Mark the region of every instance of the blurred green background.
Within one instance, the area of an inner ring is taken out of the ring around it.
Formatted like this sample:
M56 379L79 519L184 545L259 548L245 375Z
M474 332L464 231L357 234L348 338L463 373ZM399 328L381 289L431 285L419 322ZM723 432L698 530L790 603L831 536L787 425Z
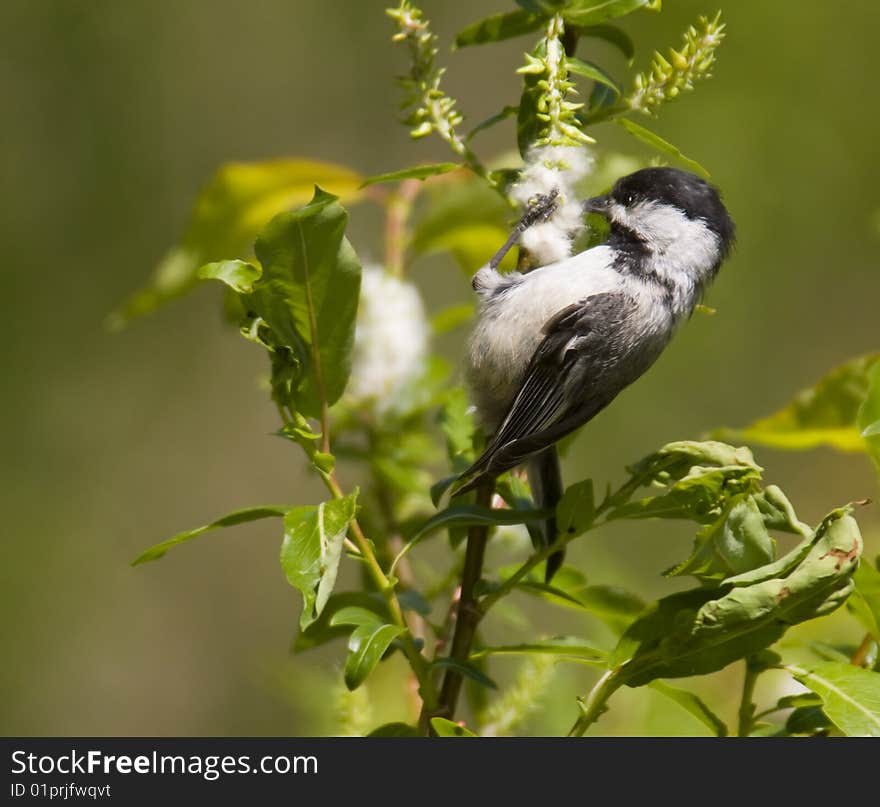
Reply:
M449 157L438 139L410 142L397 117L392 77L405 67L402 50L391 48L383 0L182 0L6 0L0 9L0 74L3 279L2 512L0 728L4 734L332 734L342 646L291 658L288 652L300 604L279 568L277 526L240 527L179 550L160 563L131 570L128 563L145 546L236 507L261 503L314 501L321 495L290 446L268 435L277 425L274 411L257 384L264 358L221 323L216 289L206 289L112 336L103 328L106 315L137 286L181 233L196 193L220 162L296 155L342 162L369 174ZM846 5L728 0L722 4L729 31L712 80L664 110L655 129L710 169L739 226L739 246L707 300L719 313L694 317L654 369L583 433L567 463L566 476L620 479L623 465L672 439L697 437L718 424L740 425L777 407L841 360L880 347L876 309L880 293L875 61L880 6L868 0ZM657 572L686 556L693 536L689 526L646 524L596 532L574 557L594 582L620 582L654 598L673 589ZM877 481L866 458L819 451L801 455L757 450L758 459L811 523L836 504L876 494ZM518 99L514 70L529 39L442 55L450 66L446 85L471 123ZM646 692L618 694L595 733L705 733L702 726ZM651 48L677 44L684 26L720 3L670 0L661 15L639 12L623 22L640 47L636 66L646 67ZM593 680L586 667L561 671L529 731L562 733L574 718L573 697ZM500 0L474 0L466 4L425 0L424 7L445 44L462 25L511 5ZM449 259L421 263L413 273L433 308L466 295L467 284ZM379 214L361 205L352 216L351 239L364 259L380 255ZM380 720L403 716L395 697L399 667L394 659L372 685ZM728 718L741 671L731 670L698 685ZM579 629L570 614L518 602L545 633ZM486 156L512 146L511 129L502 125L477 141ZM847 641L856 638L851 622L839 614L817 624L815 630ZM858 513L871 553L877 554L880 517L875 506ZM631 147L612 126L594 131L603 146ZM620 72L621 58L600 47L592 55ZM451 359L459 357L460 335L442 344Z

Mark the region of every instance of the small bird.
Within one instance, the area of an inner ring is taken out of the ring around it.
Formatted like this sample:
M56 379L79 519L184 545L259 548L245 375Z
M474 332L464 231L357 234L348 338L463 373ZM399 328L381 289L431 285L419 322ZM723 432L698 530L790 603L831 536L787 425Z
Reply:
M498 273L499 256L475 274L472 285L480 299L479 316L470 340L468 382L479 418L490 437L481 456L461 475L455 495L462 494L525 462L537 507L554 510L563 490L555 444L594 417L654 364L681 321L689 317L734 244L735 227L716 189L699 177L671 167L650 167L620 178L608 194L586 200L584 210L607 217L611 229L606 242L568 258L524 273ZM528 212L504 248L510 248L521 231L552 213L553 193L538 201L539 210ZM554 518L544 524L542 542L549 546L557 538ZM545 575L549 581L562 562L561 552L548 559Z

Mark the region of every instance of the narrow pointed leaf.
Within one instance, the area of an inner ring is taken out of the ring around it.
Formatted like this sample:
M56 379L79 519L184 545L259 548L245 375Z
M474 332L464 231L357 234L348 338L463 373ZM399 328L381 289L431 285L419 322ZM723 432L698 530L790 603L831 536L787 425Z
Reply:
M393 640L403 633L404 629L394 625L373 623L358 626L351 634L348 645L349 650L344 669L344 680L348 689L353 690L360 686L376 666L391 644Z
M169 539L146 550L132 562L132 566L159 559L172 547L189 541L209 531L267 518L277 518L282 517L291 509L287 506L260 506L235 511L208 524L197 528L179 533Z
M653 681L649 686L675 702L711 730L715 736L724 737L728 735L729 731L726 725L705 703L699 696L687 690L669 685L662 681Z
M870 420L869 410L865 403L870 389L874 389L872 370L880 365L880 352L859 357L833 369L810 388L802 390L783 408L740 429L721 428L716 434L726 439L731 438L788 450L806 450L821 446L828 446L842 452L864 452L867 444L859 432L869 425L866 421L859 429L858 420Z
M692 172L704 178L710 178L709 172L697 162L687 157L676 147L655 133L627 118L619 118L615 121L626 131L637 139L669 158L679 163Z
M493 646L482 648L471 655L473 659L494 655L551 655L563 657L575 657L580 661L594 663L598 666L604 665L607 660L607 652L597 648L579 637L565 636L521 644Z
M412 536L395 558L391 568L393 572L401 559L415 546L441 528L477 526L477 525L496 526L514 525L543 520L547 517L547 512L542 510L494 509L472 504L455 504L441 511L427 521Z
M441 163L423 165L372 176L362 181L361 188L376 184L401 181L407 179L414 179L423 180L433 176L448 173L462 167L459 163L445 162Z
M621 95L621 89L617 82L594 64L574 57L566 57L566 64L570 73L582 76L607 87L618 97Z
M469 46L501 41L515 37L538 30L545 23L545 17L525 10L518 10L494 15L469 25L457 34L455 41L455 47L459 48Z
M448 657L435 659L431 666L435 669L450 669L488 689L498 689L497 684L488 676L471 663L464 663Z
M360 200L362 178L357 172L340 165L304 159L279 159L262 162L226 164L219 169L196 200L187 230L180 244L169 251L156 268L147 286L135 294L110 316L109 325L115 328L123 327L132 318L146 314L184 295L196 286L198 268L209 262L235 258L246 258L252 255L253 242L261 228L278 213L308 203L316 183L349 204Z

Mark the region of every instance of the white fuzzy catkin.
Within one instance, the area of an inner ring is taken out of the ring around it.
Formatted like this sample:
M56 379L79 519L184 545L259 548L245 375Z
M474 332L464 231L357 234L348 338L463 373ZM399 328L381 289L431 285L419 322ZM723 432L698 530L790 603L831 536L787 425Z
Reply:
M424 371L428 348L429 328L420 294L413 284L389 274L380 266L365 266L362 273L361 294L357 318L351 374L347 394L350 401L370 407L380 414L395 410L400 392Z
M590 173L594 163L592 155L582 146L536 146L529 150L524 168L517 183L511 188L511 195L525 210L536 196L558 189L557 207L550 219L529 228L521 237L521 244L534 258L539 265L546 265L570 257L572 239L583 226L583 209L575 191L576 185Z

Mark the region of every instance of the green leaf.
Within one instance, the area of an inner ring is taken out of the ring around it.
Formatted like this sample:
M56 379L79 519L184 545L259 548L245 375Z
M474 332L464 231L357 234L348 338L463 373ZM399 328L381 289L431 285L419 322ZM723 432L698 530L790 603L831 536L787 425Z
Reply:
M430 722L434 733L439 737L476 737L477 735L460 725L444 718L440 717L433 717Z
M295 212L278 214L264 229L257 240L255 250L264 272L251 293L243 296L245 307L259 315L271 329L275 342L291 352L309 368L300 382L289 389L292 400L280 402L308 416L319 417L323 401L332 406L341 396L349 376L360 285L360 266L353 249L344 236L348 215L335 197L316 187L313 201ZM308 355L302 355L304 343L310 348ZM319 367L312 359L316 351Z
M685 156L679 149L650 130L626 118L617 118L616 122L626 131L637 139L669 158L681 164L695 174L707 179L711 176L708 171L697 162Z
M475 458L474 443L474 437L476 430L476 424L467 394L461 387L452 390L438 415L438 421L446 441L447 453L452 470L460 473L470 466Z
M668 576L692 575L702 582L719 582L724 579L771 563L775 557L775 545L766 528L764 518L753 496L749 495L739 495L730 500L719 518L698 531L691 556L684 562L664 573Z
M379 616L374 610L360 606L348 606L339 609L330 619L330 626L338 626L347 625L356 627L361 626L370 626L382 624L383 620Z
M798 393L787 406L768 416L760 419L741 429L722 429L717 431L718 436L771 446L778 449L805 450L821 446L829 446L843 452L865 452L866 445L857 422L859 418L870 419L868 406L860 413L872 387L872 370L880 365L880 352L854 359L832 370L815 385Z
M867 370L868 389L857 413L856 425L868 451L879 472L880 470L880 363L876 363Z
M855 591L848 604L859 620L878 642L880 642L880 572L867 561L863 559L854 575Z
M376 592L351 591L332 594L325 605L320 615L303 630L300 630L294 641L292 648L293 653L299 653L349 635L351 631L350 625L333 623L333 618L338 612L351 607L357 607L372 611L375 615L374 621L378 623L388 622L390 618L383 598Z
M419 737L420 733L417 728L409 724L398 722L391 722L378 727L369 733L366 737Z
M303 607L300 619L300 626L303 630L319 616L328 601L336 580L338 566L346 533L356 511L357 490L350 495L314 506L296 507L287 512L284 522L285 532L280 558L282 567L289 583L300 591L303 597Z
M784 578L775 577L743 586L695 589L665 597L646 610L625 632L609 662L619 683L640 687L654 679L706 674L719 670L736 660L757 653L779 639L790 626L832 612L846 600L853 588L852 578L862 547L858 526L844 508L831 513L817 529L814 543L805 557Z
M569 636L562 636L528 643L485 647L471 654L472 659L481 658L492 655L528 655L537 654L576 658L580 661L603 666L607 660L607 652L596 648L579 637Z
M454 45L458 48L505 40L538 30L545 23L545 18L539 15L531 13L525 10L518 10L510 12L496 14L467 26L456 37Z
M646 603L638 596L618 586L604 585L591 585L581 590L578 594L582 609L604 622L616 635L621 635L646 607Z
M159 559L172 547L191 540L209 531L267 518L283 517L289 510L288 506L270 506L248 508L232 512L206 525L190 530L179 533L167 540L151 547L142 553L132 562L132 566Z
M607 87L614 92L618 98L621 94L621 89L617 82L594 64L574 57L566 57L566 65L570 73L582 76Z
M880 737L880 673L839 662L825 662L807 668L789 665L785 668L800 682L822 698L823 710L830 720L846 735Z
M348 645L349 650L344 669L344 680L348 689L353 690L359 687L369 675L381 659L395 638L404 633L404 629L398 626L387 624L374 623L360 625L350 634Z
M470 142L477 134L507 119L516 115L518 111L518 106L507 105L499 112L482 121L478 124L469 132L465 138L466 142Z
M699 696L687 690L671 686L661 681L652 681L649 686L675 702L706 726L718 737L727 737L729 732L726 725L705 703Z
M364 180L360 187L365 187L376 184L394 182L410 179L424 180L430 177L448 173L462 167L460 163L444 162L440 163L422 165L387 173L372 176Z
M258 267L245 261L237 260L228 260L206 264L197 270L198 279L216 279L223 282L236 292L241 293L250 293L253 289L255 283L261 278L262 270Z
M834 726L820 706L813 706L805 706L796 708L788 717L785 726L785 736L806 736L811 737L827 735Z
M494 526L516 525L541 520L547 518L547 512L542 510L493 509L473 504L455 504L439 512L422 525L422 527L413 534L394 560L391 569L393 571L401 559L417 544L439 529L456 526L465 527L481 525Z
M572 0L560 11L566 23L581 26L595 25L610 19L623 17L640 8L652 9L656 4L650 0Z
M512 208L480 178L468 178L463 180L431 184L426 187L424 195L429 201L415 223L410 248L415 256L450 252L462 269L470 275L490 260L510 234ZM512 251L500 265L506 271L515 265L515 256Z
M632 63L635 55L635 46L633 41L629 35L622 29L614 25L606 24L601 25L585 26L580 29L580 35L583 37L592 37L602 39L617 48L624 56L628 63Z
M592 480L584 480L568 487L565 491L557 507L556 514L558 529L560 533L574 538L586 532L591 526L595 517L596 508L593 484Z
M251 255L253 242L260 229L277 214L308 202L317 183L349 204L359 201L363 194L359 189L362 178L357 172L345 167L328 163L301 159L280 159L253 163L229 163L221 167L198 197L182 242L167 253L155 270L148 285L134 295L109 317L109 327L118 329L135 317L146 314L190 291L197 284L197 270L204 264L231 258L246 258Z
M449 657L443 657L432 662L431 667L434 669L450 669L488 689L498 689L497 684L489 677L473 664L469 662L462 662Z

